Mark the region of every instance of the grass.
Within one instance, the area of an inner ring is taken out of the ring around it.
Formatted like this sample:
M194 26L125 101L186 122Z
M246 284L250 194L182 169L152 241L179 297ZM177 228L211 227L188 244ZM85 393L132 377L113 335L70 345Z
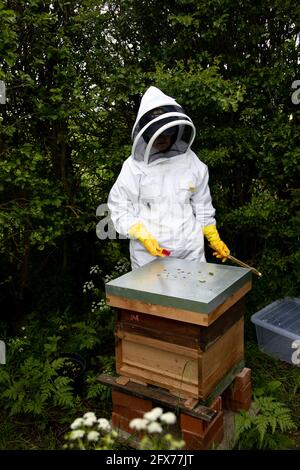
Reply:
M74 409L65 412L57 408L49 410L46 415L33 417L32 416L20 415L11 416L3 410L0 413L0 450L61 450L65 442L64 436L70 429L71 423L78 417L89 411L95 411L98 417L104 417L110 420L111 410L111 403L105 402L101 402L102 406L99 406L99 400L95 403L82 399L81 403Z
M43 425L36 420L29 419L26 417L15 417L7 416L2 412L0 415L1 424L0 433L0 450L55 450L61 448L61 441L59 433L55 430Z

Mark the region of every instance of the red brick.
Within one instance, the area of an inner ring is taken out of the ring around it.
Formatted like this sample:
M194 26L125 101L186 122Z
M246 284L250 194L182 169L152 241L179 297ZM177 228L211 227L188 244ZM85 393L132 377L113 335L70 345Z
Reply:
M112 412L112 426L118 430L119 429L129 433L133 433L133 430L129 428L129 424L130 420L114 412Z
M145 411L132 410L126 407L123 407L119 405L114 405L113 403L113 412L114 412L130 420L136 418L143 418L144 412Z
M223 400L223 405L224 409L236 410L237 404L241 405L241 409L248 409L250 405L252 398L252 386L251 381L244 389L240 389L234 392L230 387L224 392L222 396Z
M196 434L191 433L187 432L183 432L182 437L185 443L184 450L207 450L211 449L212 446L221 442L222 442L224 435L224 428L221 428L219 431L213 438L210 442L208 442L203 438L201 438Z
M248 397L252 395L252 385L250 382L245 388L236 390L235 391L231 388L226 389L222 396L224 407L226 401L242 401L247 400Z
M234 395L240 391L242 391L250 385L251 385L251 374L247 373L240 377L237 376L226 390L225 392ZM223 392L222 397L224 394Z
M219 429L219 430L212 438L209 444L208 445L209 448L211 448L213 444L218 444L222 442L224 438L224 423Z
M208 422L204 421L199 418L190 416L183 413L181 413L180 417L181 427L182 429L182 427L192 432L203 434L207 429L208 427L213 421ZM208 407L218 412L222 411L222 397L218 396ZM215 418L219 415L216 415L214 419L217 419Z
M207 431L204 435L200 436L199 434L186 430L182 430L182 438L185 442L185 450L206 450L211 448L214 443L219 443L223 440L224 436L224 425L223 412L219 412L217 416L217 420L216 417L211 424L207 429Z
M251 385L251 369L247 368L244 368L235 378L230 387L232 389L233 393L237 393L237 391L245 389L250 383Z
M146 400L124 393L114 390L112 392L112 397L113 407L117 405L122 407L144 413L150 411L152 408L152 403L150 400Z
M221 411L222 409L222 398L220 394L209 406L209 408L214 410L217 411Z
M230 386L224 391L222 395L223 403L224 408L228 408L231 409L230 402L248 402L252 395L251 370L252 369L244 368L242 372L238 374Z
M251 381L245 388L241 389L238 390L233 393L232 398L235 401L247 401L248 398L252 396L252 386Z
M181 429L185 431L192 432L198 435L203 435L209 424L209 423L202 420L198 418L181 413L180 416L180 425Z
M182 439L183 439L185 443L184 450L206 450L204 447L203 439L202 439L196 434L190 432L184 431L182 433Z
M122 416L117 413L113 412L112 415L112 426L117 430L122 430L130 434L135 434L136 436L137 434L140 439L144 436L144 432L142 431L138 431L135 429L130 428L129 426L131 419L125 418L127 417Z
M251 369L249 368L245 368L235 377L235 381L239 384L239 387L243 388L247 383L251 382Z
M180 415L180 427L182 432L186 432L191 433L196 435L200 438L204 438L212 432L217 431L223 424L223 413L224 412L220 411L211 422L206 422L198 418L193 417L182 413Z

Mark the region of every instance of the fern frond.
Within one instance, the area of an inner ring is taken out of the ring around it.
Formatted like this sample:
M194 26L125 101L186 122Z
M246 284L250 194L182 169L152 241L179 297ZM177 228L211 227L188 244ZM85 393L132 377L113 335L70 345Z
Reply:
M290 410L282 403L275 401L275 397L265 396L260 396L254 400L257 411L256 415L243 411L236 419L236 435L239 440L239 448L250 449L258 448L263 449L270 449L283 448L287 441L287 437L282 434L297 428L292 420Z

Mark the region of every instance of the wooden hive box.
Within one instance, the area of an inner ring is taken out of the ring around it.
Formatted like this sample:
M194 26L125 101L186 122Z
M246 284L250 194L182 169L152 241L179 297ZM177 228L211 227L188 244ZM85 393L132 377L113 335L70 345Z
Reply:
M233 378L232 374L238 373L243 368L244 348L244 296L251 288L251 274L249 270L242 268L169 258L155 260L139 269L128 273L106 284L107 303L117 309L117 319L115 332L116 342L116 369L120 375L167 389L172 393L185 397L206 400L223 391Z

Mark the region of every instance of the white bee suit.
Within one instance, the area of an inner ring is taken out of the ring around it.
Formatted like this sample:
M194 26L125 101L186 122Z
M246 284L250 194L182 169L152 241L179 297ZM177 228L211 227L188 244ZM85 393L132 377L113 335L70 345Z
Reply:
M166 95L157 88L152 86L147 90L142 99L132 134L133 138L132 154L124 163L121 171L109 194L108 205L112 221L117 232L128 237L128 231L135 224L142 222L161 247L171 251L171 257L193 260L205 261L204 250L204 240L202 227L215 224L214 214L208 182L208 169L190 148L195 136L195 129L191 120L173 98ZM132 269L139 267L155 259L138 240L130 239L130 252ZM159 135L170 130L176 134L169 149L163 152L158 152L152 144ZM155 108L163 109L164 113L157 116L148 123L144 124L142 119Z

